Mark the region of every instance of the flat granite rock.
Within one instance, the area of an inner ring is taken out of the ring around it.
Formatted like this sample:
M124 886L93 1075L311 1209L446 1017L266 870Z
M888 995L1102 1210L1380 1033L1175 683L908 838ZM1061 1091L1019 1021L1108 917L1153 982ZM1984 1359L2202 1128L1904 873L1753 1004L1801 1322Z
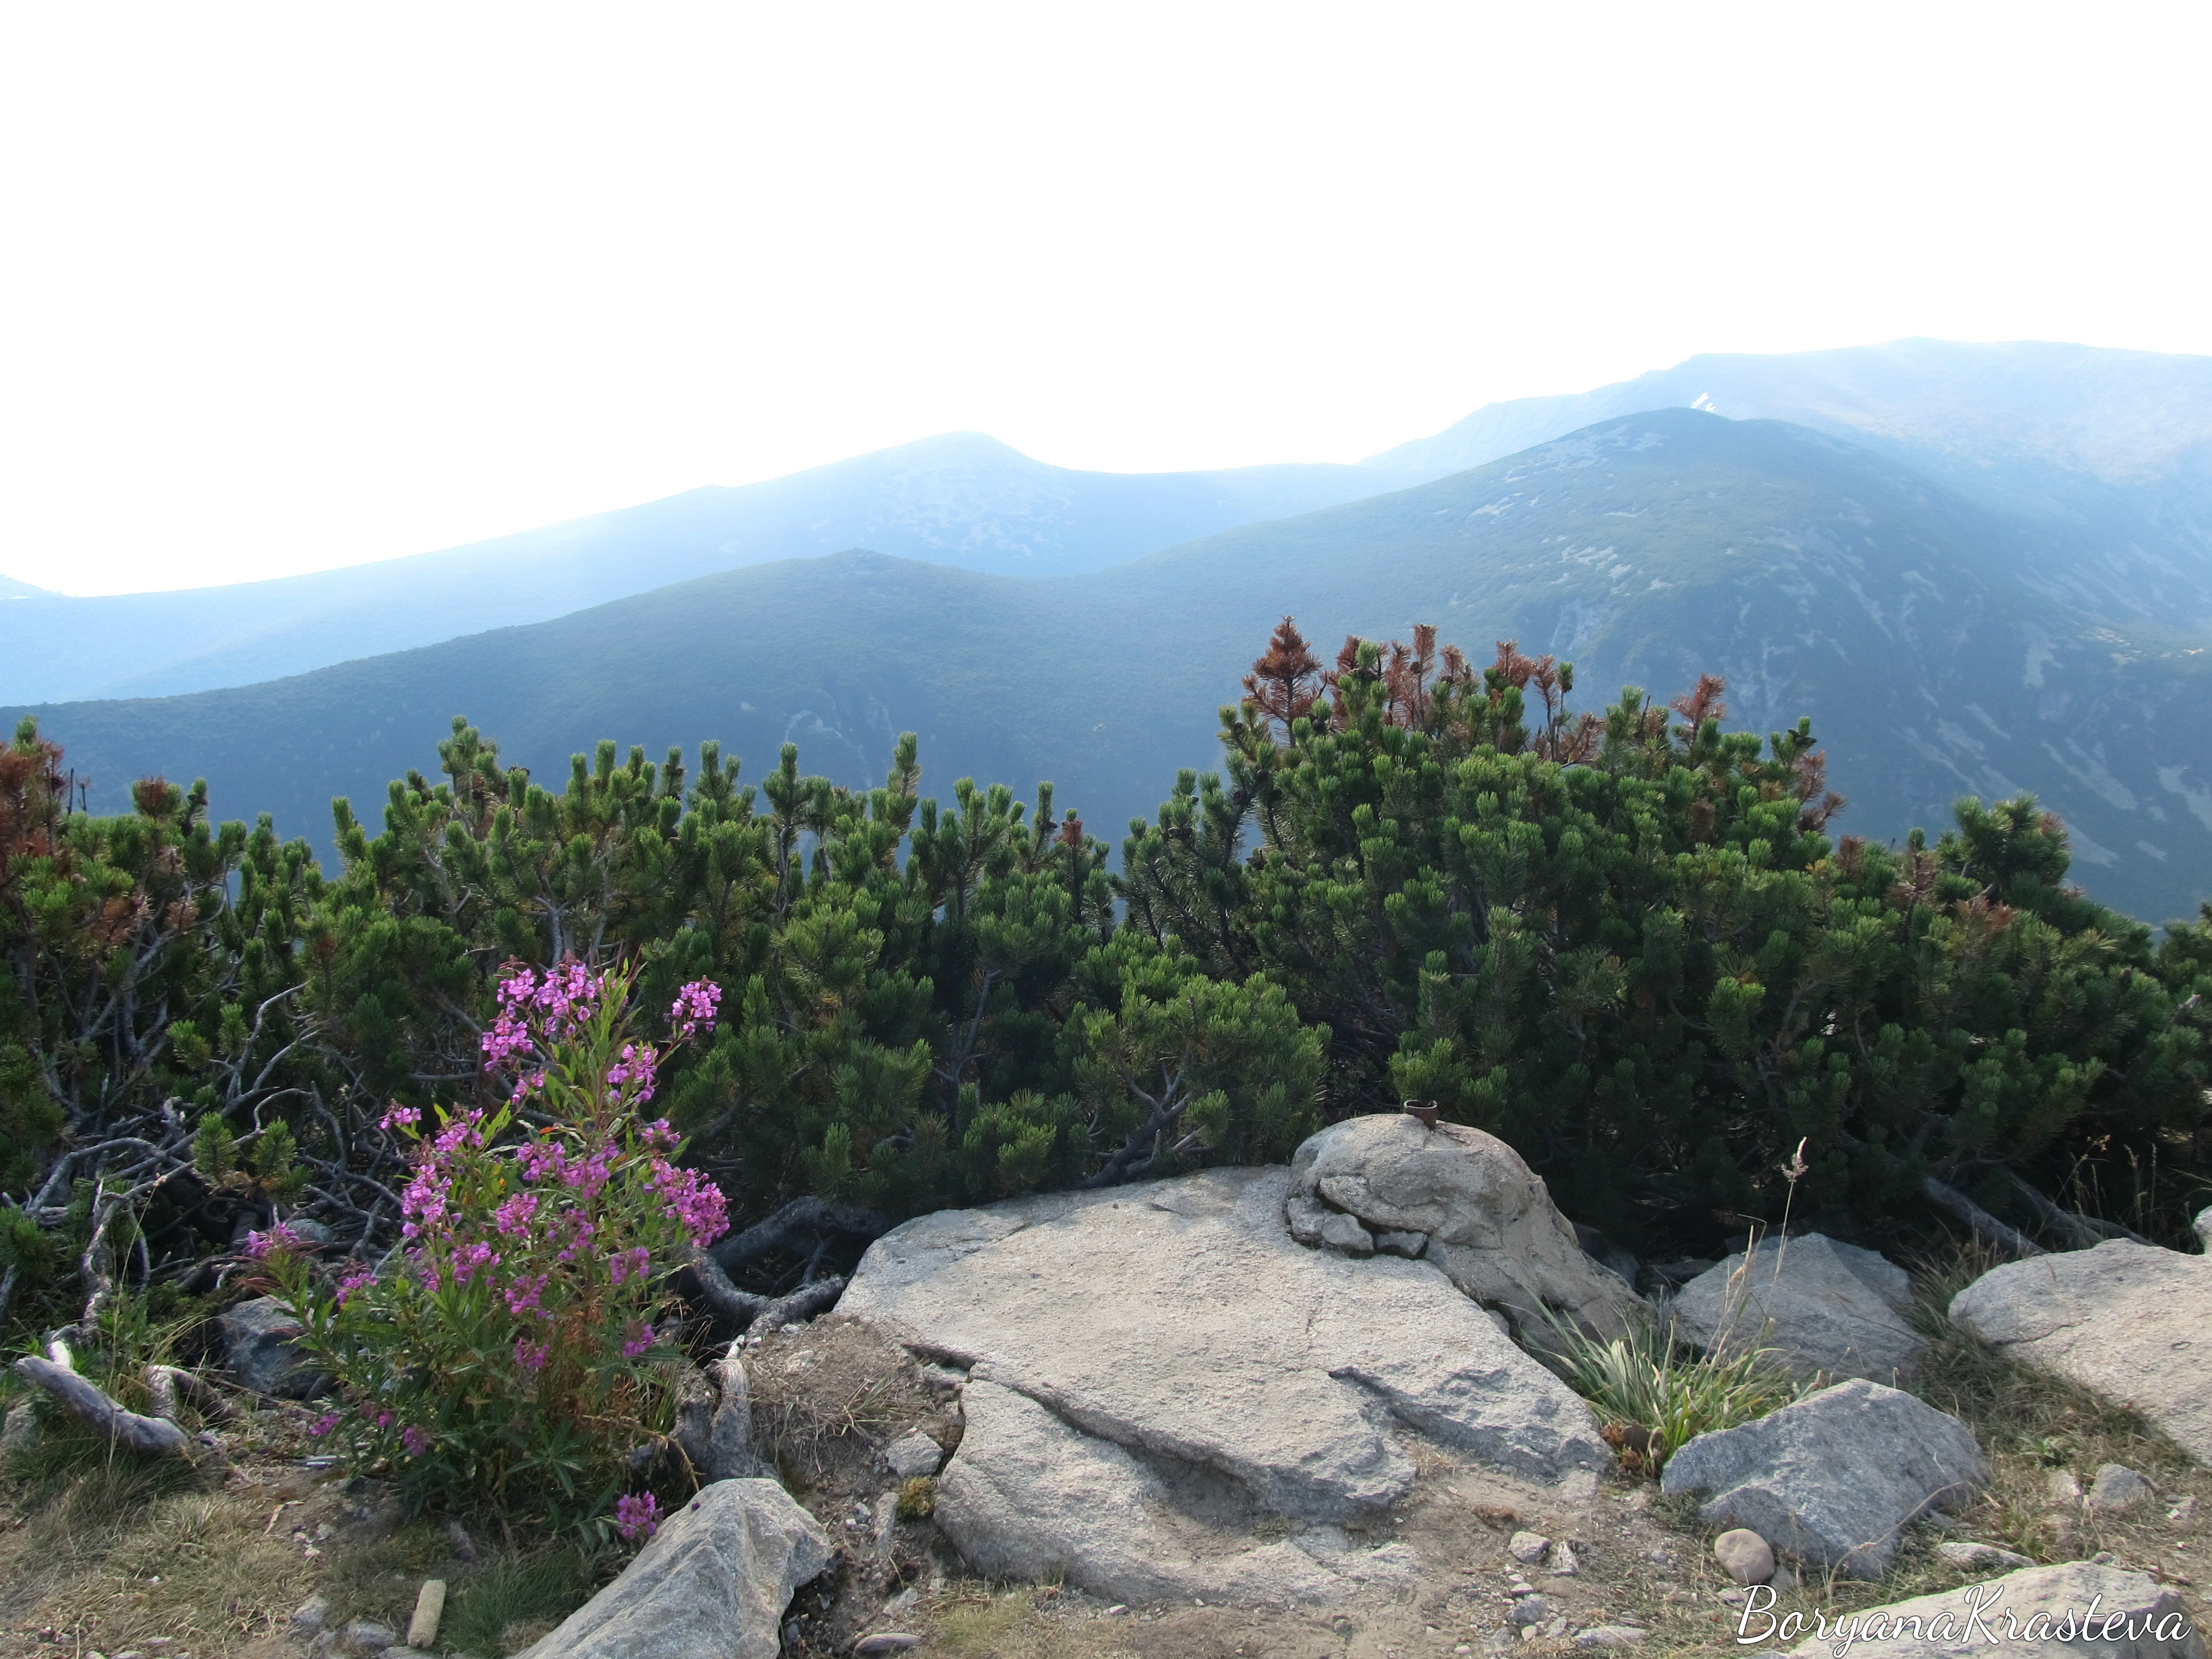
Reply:
M1998 1266L1960 1292L1949 1304L1952 1321L2033 1368L2053 1374L2144 1416L2201 1461L2212 1462L2212 1259L2116 1239L2082 1251L2053 1254Z
M1037 1402L998 1384L971 1381L963 1395L965 1429L961 1447L941 1480L933 1518L973 1568L990 1577L1069 1583L1109 1601L1135 1602L1200 1597L1246 1603L1337 1603L1372 1584L1395 1589L1412 1584L1416 1562L1404 1545L1353 1549L1340 1528L1319 1525L1268 1540L1253 1536L1256 1506L1235 1483L1184 1467L1164 1466L1071 1427Z
M1913 1364L1923 1342L1902 1316L1911 1302L1906 1274L1878 1254L1814 1234L1763 1240L1748 1257L1740 1252L1684 1285L1674 1304L1674 1316L1682 1333L1706 1350L1768 1346L1801 1381L1822 1374L1832 1382L1854 1376L1891 1384Z
M1522 1478L1548 1481L1611 1466L1588 1406L1508 1339L1432 1265L1391 1256L1359 1261L1296 1244L1281 1220L1287 1170L1224 1170L1139 1186L1020 1200L983 1210L940 1212L903 1224L871 1246L843 1296L839 1312L867 1321L919 1352L969 1370L971 1397L994 1401L977 1382L1027 1398L1066 1427L1167 1468L1181 1466L1225 1481L1279 1524L1330 1526L1373 1515L1411 1490L1415 1466L1399 1439L1405 1427ZM988 1467L1001 1440L971 1425L944 1478L951 1491L1030 1480Z
M1847 1651L1861 1659L2208 1659L2203 1638L2192 1627L2179 1592L2143 1573L2086 1562L2024 1569L1997 1578L1850 1614L1860 1632L1880 1631L1850 1641ZM1790 1650L1793 1659L1833 1659L1842 1638L1814 1632ZM1772 1613L1747 1613L1741 1622L1748 1639L1775 1636L1778 1623Z
M1859 1378L1814 1393L1761 1419L1693 1438L1668 1459L1661 1480L1666 1495L1701 1494L1700 1516L1711 1524L1751 1529L1778 1550L1855 1577L1875 1578L1888 1568L1906 1524L1934 1508L1956 1508L1986 1476L1979 1445L1962 1423L1908 1394Z

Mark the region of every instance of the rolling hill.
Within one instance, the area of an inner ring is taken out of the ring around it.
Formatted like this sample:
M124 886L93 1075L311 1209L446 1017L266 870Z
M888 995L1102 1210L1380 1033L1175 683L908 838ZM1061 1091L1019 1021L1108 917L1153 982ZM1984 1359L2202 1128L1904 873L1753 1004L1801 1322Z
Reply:
M756 778L786 739L799 743L804 766L856 785L878 779L899 730L919 732L927 792L968 774L1028 788L1042 777L1109 838L1164 796L1177 766L1212 764L1216 709L1285 611L1325 643L1347 632L1398 637L1425 619L1478 656L1499 637L1577 661L1578 707L1600 708L1626 683L1670 696L1709 668L1729 677L1732 723L1765 732L1808 714L1831 750L1831 781L1853 801L1838 828L1887 840L1914 823L1942 825L1956 795L2033 790L2069 821L2082 883L2106 900L2155 921L2189 912L2212 885L2212 660L2197 634L2100 623L2040 591L2032 574L2051 551L2027 528L1874 451L1794 425L1674 410L1613 419L1507 459L1404 491L1223 533L1099 573L1027 581L860 551L726 571L537 624L496 630L262 684L170 698L72 703L33 709L111 810L135 775L208 776L219 817L273 811L282 830L328 844L330 797L348 794L373 824L387 782L413 766L428 770L452 716L462 714L556 786L571 754L605 737L661 750L718 737Z
M743 488L703 488L657 501L444 551L258 583L99 598L70 598L1 579L0 629L0 701L21 702L171 694L261 681L501 626L537 622L720 570L865 544L891 555L1006 575L1059 575L1087 571L1243 523L1292 515L1413 481L1389 471L1334 465L1279 465L1208 472L1123 475L1071 471L1035 461L983 434L956 433Z

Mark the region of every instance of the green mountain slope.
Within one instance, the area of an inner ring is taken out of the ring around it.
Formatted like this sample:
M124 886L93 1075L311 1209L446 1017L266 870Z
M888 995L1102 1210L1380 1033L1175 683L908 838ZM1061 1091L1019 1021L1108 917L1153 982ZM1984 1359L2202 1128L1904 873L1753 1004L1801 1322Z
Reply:
M1386 472L1436 476L1486 463L1607 418L1663 407L1701 407L1733 418L1776 418L1844 437L1883 452L1991 508L2035 525L2057 553L2028 574L2049 597L2144 621L2187 617L2201 627L2212 621L2212 358L2031 342L1983 344L1918 339L1860 348L1775 356L1711 355L1585 393L1486 405L1443 432L1372 458Z
M246 688L169 699L65 705L36 711L108 801L141 772L209 776L221 814L273 810L283 830L328 841L327 799L343 793L371 816L389 778L429 764L451 715L465 714L542 777L599 737L662 747L719 737L757 776L785 739L799 742L805 766L857 784L879 776L898 730L919 731L930 790L967 774L1027 787L1047 777L1097 831L1152 811L1180 766L1212 763L1214 712L1285 611L1328 646L1346 631L1397 637L1426 620L1480 658L1500 637L1577 661L1578 707L1599 708L1626 682L1670 696L1710 669L1729 678L1730 722L1766 731L1808 714L1831 750L1831 781L1853 800L1838 828L1883 839L1944 820L1956 794L2034 789L2074 827L2078 875L2099 896L2155 920L2187 911L2212 884L2212 682L2194 636L2090 623L2022 577L2043 553L2018 526L1877 453L1798 427L1672 410L1609 422L1504 461L1400 493L1224 533L1098 574L1029 583L858 552L732 571L562 617Z
M1414 481L1390 471L1339 465L1275 465L1207 472L1124 475L1072 471L1036 461L983 434L955 433L747 487L708 489L462 548L260 583L100 598L70 598L1 580L0 632L0 701L25 702L175 693L261 681L496 626L533 623L720 570L864 545L893 555L1003 574L1033 576L1085 572L1236 525L1291 515Z

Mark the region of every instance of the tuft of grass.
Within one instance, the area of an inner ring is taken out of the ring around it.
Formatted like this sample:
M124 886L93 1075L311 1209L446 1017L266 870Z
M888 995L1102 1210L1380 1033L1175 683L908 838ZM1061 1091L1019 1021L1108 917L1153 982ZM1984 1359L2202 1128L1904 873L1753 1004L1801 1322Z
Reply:
M1036 1592L1019 1590L951 1607L940 1617L933 1650L985 1659L1001 1653L1002 1644L1036 1609Z
M11 1454L3 1472L16 1486L15 1500L24 1510L36 1510L66 1497L72 1507L100 1517L128 1517L160 1498L200 1484L201 1471L177 1457L143 1455L119 1447L61 1409L40 1400L34 1404L40 1431L33 1442Z
M441 1644L454 1651L493 1655L512 1653L551 1628L586 1600L598 1582L597 1564L586 1552L571 1547L558 1547L533 1553L501 1556L456 1584L441 1628Z
M1571 1387L1590 1402L1628 1466L1656 1475L1675 1450L1697 1436L1753 1420L1796 1400L1803 1388L1776 1363L1771 1348L1741 1349L1718 1356L1700 1354L1680 1343L1671 1324L1662 1334L1654 1324L1638 1322L1622 1336L1607 1340L1556 1320L1554 1364Z

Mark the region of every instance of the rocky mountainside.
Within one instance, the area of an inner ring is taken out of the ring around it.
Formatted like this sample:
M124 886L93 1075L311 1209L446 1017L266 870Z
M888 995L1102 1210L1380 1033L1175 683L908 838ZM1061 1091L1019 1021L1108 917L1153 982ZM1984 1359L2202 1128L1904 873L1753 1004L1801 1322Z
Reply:
M443 551L258 583L100 598L72 598L1 579L0 624L0 701L25 702L171 694L252 683L499 627L538 622L716 571L864 545L893 556L1004 575L1057 575L1087 571L1243 523L1289 516L1413 482L1389 469L1289 465L1204 472L1123 475L1068 470L1034 460L983 434L954 433L750 486L698 489L670 498Z
M2192 912L2212 869L2212 641L2186 626L2133 622L2087 594L2061 595L2070 552L2039 523L2007 518L1872 450L1801 428L1678 410L1621 418L1423 487L1218 535L1098 574L1027 583L865 552L731 571L569 616L246 688L171 699L53 705L34 712L111 808L136 775L208 776L218 814L273 811L283 831L326 839L332 794L369 809L410 766L428 769L452 716L463 714L544 778L601 737L662 748L717 737L757 775L787 739L799 744L803 765L855 786L879 781L900 729L919 732L927 791L966 774L1027 787L1047 777L1098 832L1152 811L1180 767L1212 764L1216 712L1285 612L1325 644L1348 632L1401 639L1424 621L1480 658L1500 638L1577 663L1576 706L1600 709L1626 684L1671 696L1709 670L1729 678L1729 723L1766 732L1808 714L1830 751L1830 781L1852 800L1838 829L1882 839L1947 822L1954 798L2034 790L2072 826L2077 877L2102 898L2155 921Z

